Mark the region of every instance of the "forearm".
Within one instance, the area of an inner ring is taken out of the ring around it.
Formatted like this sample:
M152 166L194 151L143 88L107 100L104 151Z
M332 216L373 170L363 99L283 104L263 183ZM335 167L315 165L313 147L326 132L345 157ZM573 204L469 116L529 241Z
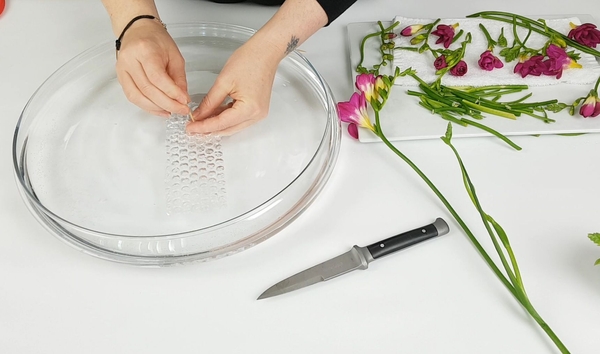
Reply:
M118 36L129 21L136 16L141 15L151 15L158 18L158 12L154 2L154 0L101 0L110 17L114 34Z
M251 40L261 44L265 59L278 63L283 58L310 37L314 33L327 24L328 20L327 16L323 9L316 0L286 0L276 13L255 35Z

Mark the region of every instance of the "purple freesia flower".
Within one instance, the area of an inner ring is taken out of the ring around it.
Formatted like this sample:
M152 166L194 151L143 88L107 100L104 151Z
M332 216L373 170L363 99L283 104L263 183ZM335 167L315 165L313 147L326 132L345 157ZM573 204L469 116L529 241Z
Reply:
M455 24L451 26L441 24L436 27L436 30L430 33L439 37L435 44L443 43L444 48L448 48L452 44L455 34L455 29L459 24Z
M568 37L574 40L579 43L588 47L595 48L600 42L600 30L598 30L596 25L589 23L587 23L577 26L571 23L572 30L568 33Z
M467 73L468 69L467 63L463 60L462 60L450 69L450 74L454 76L463 76Z
M504 65L500 59L493 55L493 53L489 50L487 50L480 55L480 60L479 58L478 64L480 68L487 71L491 71L496 68L502 68Z
M540 55L536 55L517 64L514 69L514 73L520 74L523 78L529 75L538 76L544 73L545 69L544 56Z
M545 69L543 73L550 76L556 76L557 79L560 79L562 75L564 69L573 68L581 68L582 66L568 56L565 50L554 44L550 44L546 50L546 54L548 58L545 62Z
M357 126L366 128L374 132L375 130L371 122L367 112L367 102L364 92L356 93L355 91L348 102L340 102L337 104L340 120L343 122L349 123L348 131L353 138L358 138L358 131Z
M440 70L447 67L446 57L443 55L441 55L437 57L434 62L434 66L436 70Z

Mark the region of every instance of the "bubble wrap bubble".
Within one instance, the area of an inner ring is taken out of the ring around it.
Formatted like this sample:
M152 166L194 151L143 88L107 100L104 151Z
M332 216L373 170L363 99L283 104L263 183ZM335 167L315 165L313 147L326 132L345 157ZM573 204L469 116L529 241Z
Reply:
M185 130L189 117L173 114L167 121L166 144L167 159L166 176L166 202L168 214L193 211L205 211L226 205L225 170L220 136L210 135L187 134Z

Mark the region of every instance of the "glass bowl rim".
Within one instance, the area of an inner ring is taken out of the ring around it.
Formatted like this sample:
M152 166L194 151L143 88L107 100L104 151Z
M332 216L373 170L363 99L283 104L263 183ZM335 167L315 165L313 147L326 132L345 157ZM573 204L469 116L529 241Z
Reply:
M24 153L16 151L21 131L21 125L30 106L39 95L40 91L44 90L55 79L61 76L73 65L88 56L97 56L112 48L114 41L105 41L83 51L65 63L48 76L34 92L25 105L18 119L13 136L12 153L14 173L21 190L32 206L41 211L48 216L63 222L76 229L105 237L128 239L162 239L169 240L183 238L199 233L206 233L229 225L252 216L261 212L305 173L323 148L327 138L330 134L333 141L338 141L332 152L332 158L325 174L320 177L321 187L326 182L336 162L339 148L340 132L339 122L337 122L337 108L330 88L321 75L304 55L296 50L290 53L299 58L301 65L305 65L314 76L324 96L323 100L326 104L328 118L324 131L317 148L307 164L295 178L278 192L260 204L243 213L213 225L197 229L175 233L152 235L124 235L99 231L78 225L56 214L45 206L35 197L24 179L20 162L24 159ZM168 24L168 28L184 29L188 28L193 29L212 28L223 31L234 30L250 36L256 33L255 29L239 25L215 22L185 22ZM318 192L311 194L310 198L303 204L301 211L310 204ZM253 234L224 246L225 248L257 234ZM296 212L287 222L292 221L300 212ZM278 223L278 221L266 227L266 229ZM287 210L286 214L294 209ZM23 140L28 140L26 135ZM333 113L335 118L330 117Z

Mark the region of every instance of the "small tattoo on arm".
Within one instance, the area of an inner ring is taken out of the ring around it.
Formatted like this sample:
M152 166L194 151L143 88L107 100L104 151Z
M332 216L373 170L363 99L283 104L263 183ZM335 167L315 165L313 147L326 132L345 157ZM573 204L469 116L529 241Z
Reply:
M290 52L294 51L297 46L299 42L299 38L293 35L292 36L287 46L285 53L286 55L292 53Z

